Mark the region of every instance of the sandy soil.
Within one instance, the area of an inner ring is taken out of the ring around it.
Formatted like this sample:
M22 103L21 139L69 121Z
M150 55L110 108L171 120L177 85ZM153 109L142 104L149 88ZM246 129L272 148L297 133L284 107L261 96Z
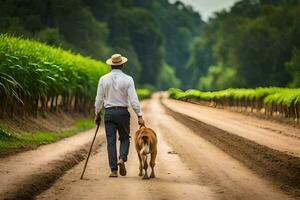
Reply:
M138 160L132 144L127 165L128 173L127 177L108 178L109 170L107 160L107 155L105 145L100 148L99 153L92 156L88 165L84 180L79 180L80 174L83 167L83 162L70 170L63 176L49 189L38 196L37 199L135 199L159 199L163 200L172 199L249 199L272 199L277 200L288 199L292 199L276 187L270 182L262 178L238 161L206 140L201 137L189 128L182 124L166 113L159 101L159 97L155 94L154 98L143 103L143 111L147 125L155 130L158 136L158 154L156 170L157 179L143 180L138 176ZM136 122L136 118L132 116L132 133L137 129ZM181 109L181 105L178 105L176 109Z
M70 127L74 126L75 121L79 119L85 119L89 117L75 112L66 113L62 111L53 113L49 113L45 116L39 115L36 117L29 116L27 117L17 117L5 119L0 119L0 125L4 127L10 131L20 135L28 133L43 131L51 131L55 132L61 130L69 129ZM0 158L6 157L18 153L36 149L39 145L27 145L21 148L11 149L0 149ZM43 144L47 144L46 142Z
M1 179L0 190L0 199L15 198L24 199L27 195L28 199L32 194L39 192L43 187L47 188L51 182L56 180L59 177L55 177L63 174L66 169L70 168L83 159L86 152L86 148L90 143L95 130L94 129L86 131L69 138L63 139L55 143L39 147L35 150L31 150L26 152L16 154L16 155L3 158L0 159L0 175ZM101 127L98 143L103 141L103 130Z
M193 118L188 115L174 111L164 106L167 113L173 117L179 122L190 128L202 138L210 142L230 156L243 163L247 167L262 177L269 180L279 188L290 194L300 197L300 158L268 147L242 137L233 133L228 132L216 127Z
M177 112L185 114L195 119L214 126L221 129L253 141L257 143L288 154L295 156L300 157L300 129L289 126L284 125L269 121L256 118L255 117L247 116L237 113L230 112L226 110L216 109L212 108L185 102L168 99L164 99L163 102L167 107Z

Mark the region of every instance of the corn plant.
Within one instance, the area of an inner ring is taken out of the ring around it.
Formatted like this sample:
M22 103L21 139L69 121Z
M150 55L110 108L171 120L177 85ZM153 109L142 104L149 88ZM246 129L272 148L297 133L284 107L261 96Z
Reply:
M71 110L82 111L87 111L92 108L93 103L99 77L108 72L109 68L104 63L59 48L55 48L32 40L11 37L5 34L0 34L0 117L12 117L15 115L36 115L40 112L53 112L62 109L67 111Z

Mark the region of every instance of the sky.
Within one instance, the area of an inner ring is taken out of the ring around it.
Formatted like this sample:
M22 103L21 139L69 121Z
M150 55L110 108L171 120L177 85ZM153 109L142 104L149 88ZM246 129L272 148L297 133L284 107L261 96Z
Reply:
M231 7L234 3L238 1L239 0L181 0L181 2L185 3L185 4L193 6L194 10L198 11L201 15L203 20L206 21L212 16L215 11L218 11L223 9L227 9ZM176 0L172 1L172 0L169 2L173 2Z

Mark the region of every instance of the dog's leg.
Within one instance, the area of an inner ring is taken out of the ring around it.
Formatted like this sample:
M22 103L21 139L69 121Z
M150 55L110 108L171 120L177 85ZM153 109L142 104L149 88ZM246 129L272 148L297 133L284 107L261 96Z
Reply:
M145 169L146 157L143 153L142 150L139 155L140 155L141 159L141 166L142 170ZM146 172L144 176L145 176L147 172Z
M142 176L143 175L143 171L142 160L141 156L138 152L139 164L140 162L139 171L139 176Z
M147 155L143 155L144 159L144 167L145 173L143 177L143 179L149 179L148 173L147 172L148 166L147 159Z
M155 174L154 170L155 162L157 154L156 150L155 152L152 152L151 155L150 165L152 172L151 170L150 178L155 178Z

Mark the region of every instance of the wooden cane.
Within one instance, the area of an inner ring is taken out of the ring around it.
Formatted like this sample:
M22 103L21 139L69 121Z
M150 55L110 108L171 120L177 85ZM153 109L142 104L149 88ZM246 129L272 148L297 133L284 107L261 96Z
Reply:
M84 168L81 175L80 179L82 180L83 178L83 176L85 172L88 161L91 153L94 142L96 138L97 133L100 125L100 122L97 126L95 134L93 138L93 140L91 144L87 158L85 163Z

